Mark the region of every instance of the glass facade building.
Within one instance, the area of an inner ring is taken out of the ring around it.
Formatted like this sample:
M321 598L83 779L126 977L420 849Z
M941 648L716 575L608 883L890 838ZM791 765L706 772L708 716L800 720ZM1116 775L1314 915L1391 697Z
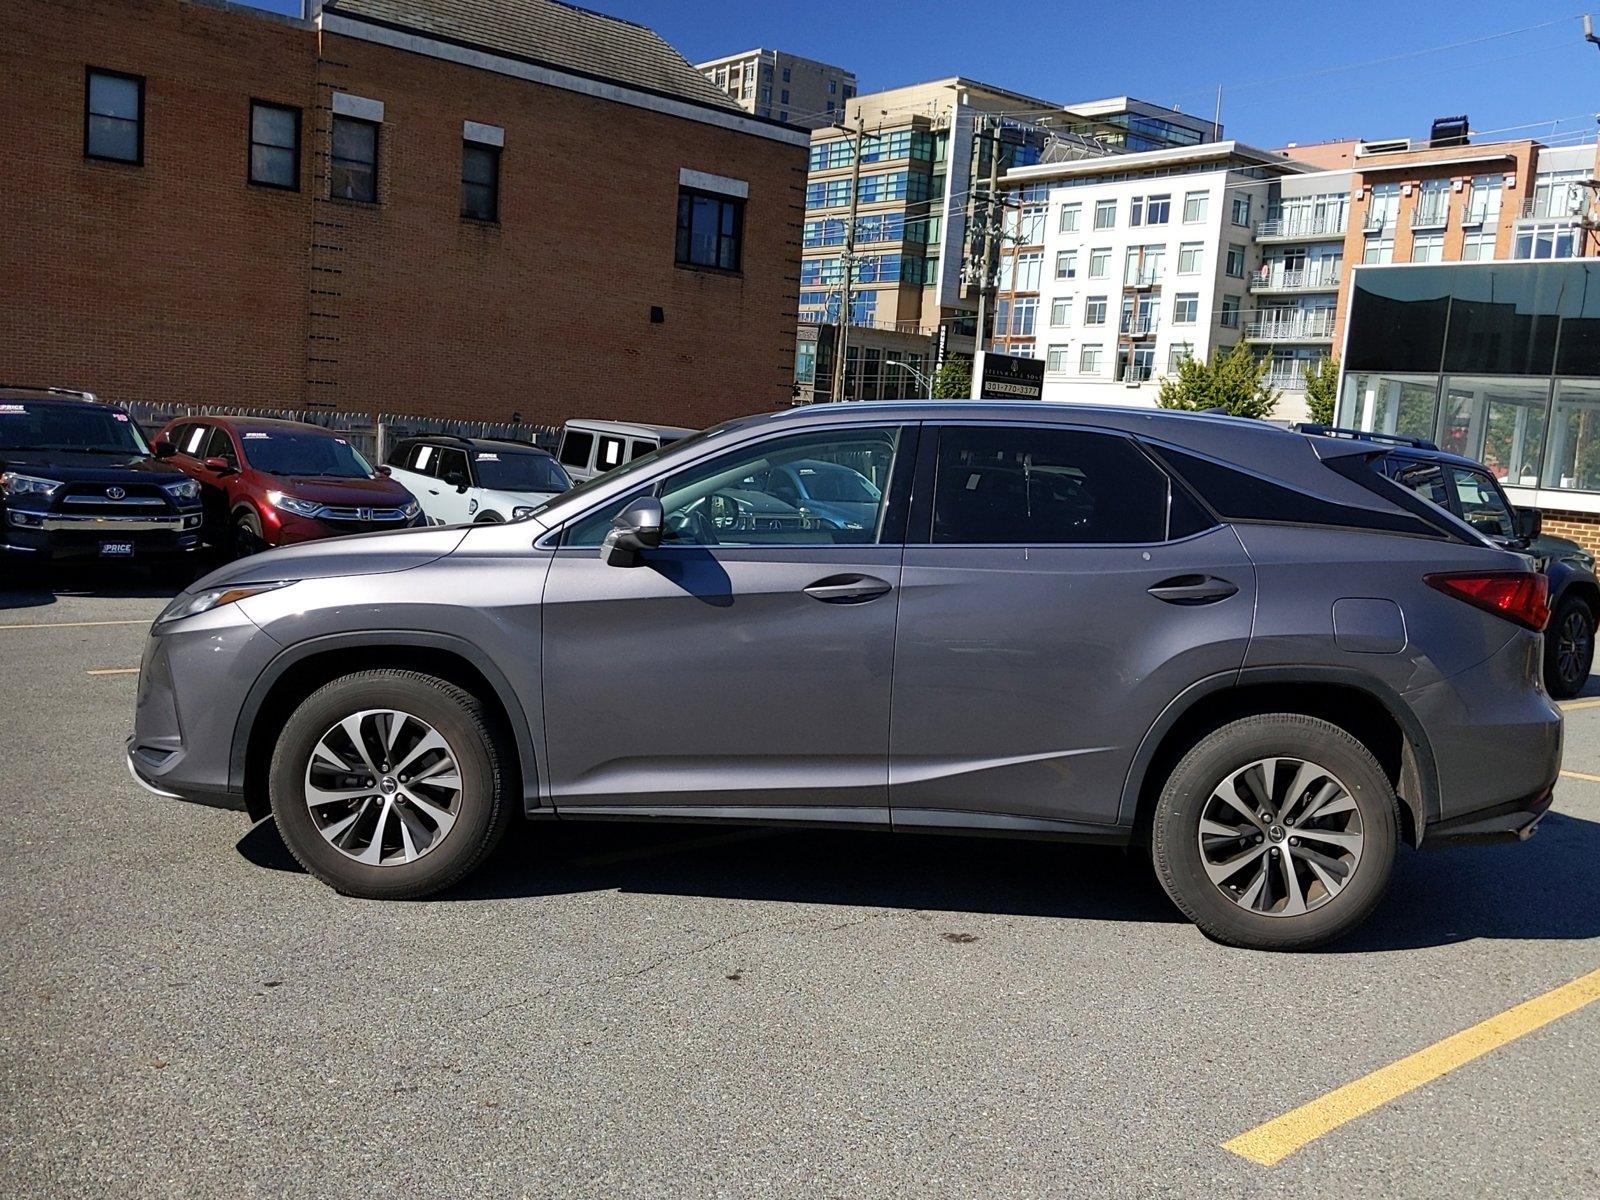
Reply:
M1347 318L1337 424L1431 439L1443 449L1485 462L1522 504L1600 511L1600 260L1467 262L1445 265L1362 267L1355 269Z

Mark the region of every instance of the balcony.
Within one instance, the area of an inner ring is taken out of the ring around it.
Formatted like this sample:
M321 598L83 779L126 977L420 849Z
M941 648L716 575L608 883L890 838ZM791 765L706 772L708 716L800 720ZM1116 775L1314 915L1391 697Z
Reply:
M1365 216L1363 226L1365 232L1377 232L1393 227L1397 222L1397 214L1382 208L1368 210Z
M1153 371L1153 366L1145 364L1125 363L1119 367L1117 380L1130 386L1134 386L1147 381L1151 378Z
M1157 332L1159 325L1159 317L1153 314L1144 316L1131 315L1123 317L1120 325L1121 333L1128 336L1135 337L1151 336Z
M1334 313L1318 311L1284 317L1277 317L1252 321L1246 325L1245 340L1264 342L1298 342L1331 340L1334 326Z
M1584 215L1586 200L1582 190L1575 188L1558 188L1542 193L1538 193L1525 199L1521 211L1521 219L1576 219Z
M1160 285L1163 273L1160 269L1146 268L1133 272L1129 272L1125 279L1124 287L1134 289L1145 289Z
M1306 384L1305 364L1298 362L1292 366L1273 366L1265 376L1265 382L1270 388L1281 391L1298 392L1305 390Z
M1420 205L1412 210L1410 225L1412 229L1423 229L1444 228L1448 223L1449 206L1447 202Z
M1294 292L1337 291L1340 281L1340 270L1334 266L1315 265L1303 268L1291 269L1274 264L1251 275L1248 284L1250 292Z
M1286 217L1270 218L1257 224L1256 233L1258 240L1306 240L1343 238L1347 227L1347 215L1329 216L1317 216L1309 214L1292 214Z
M1476 204L1469 203L1463 210L1463 226L1468 227L1476 227L1486 225L1498 224L1500 211L1498 205Z

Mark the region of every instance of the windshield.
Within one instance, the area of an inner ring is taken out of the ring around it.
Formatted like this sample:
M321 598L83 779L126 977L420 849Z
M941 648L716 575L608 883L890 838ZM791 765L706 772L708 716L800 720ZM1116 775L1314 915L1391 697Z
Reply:
M808 498L825 503L876 504L880 496L879 490L866 478L851 468L838 465L815 462L801 462L790 469L798 476Z
M476 451L473 456L480 487L515 492L564 492L572 485L565 471L548 455L514 451Z
M0 400L0 450L19 451L62 451L114 455L146 455L149 451L141 430L125 412L88 402L32 404L25 402Z
M323 433L272 430L243 432L241 437L246 461L257 470L273 475L358 479L374 478L376 472L357 451L342 439Z

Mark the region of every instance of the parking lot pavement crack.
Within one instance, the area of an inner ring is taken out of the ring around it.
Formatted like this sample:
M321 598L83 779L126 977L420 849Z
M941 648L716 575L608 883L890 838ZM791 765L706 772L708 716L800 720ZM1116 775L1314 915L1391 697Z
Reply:
M669 963L687 961L707 952L746 938L787 929L796 929L814 924L813 919L808 917L762 924L738 930L693 946L660 954L648 962L635 968L594 977L569 985L547 985L535 994L521 996L487 1008L471 1020L476 1022L523 1005L545 999L563 990L578 991L588 988L637 979L650 974ZM881 909L852 920L818 929L818 933L833 933L892 916L901 911L897 909Z

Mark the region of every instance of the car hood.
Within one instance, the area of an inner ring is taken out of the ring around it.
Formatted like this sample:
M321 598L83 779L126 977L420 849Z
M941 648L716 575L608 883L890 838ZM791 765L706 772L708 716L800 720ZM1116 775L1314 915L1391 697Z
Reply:
M306 542L268 551L224 565L198 581L188 591L197 591L221 586L397 572L421 566L450 554L460 543L468 530L458 527L419 527L405 530L355 535Z
M126 482L130 472L150 476L153 482L171 482L185 477L176 467L147 455L130 454L120 455L58 451L0 450L0 469L12 470L27 474L37 474L63 482L113 483Z
M403 506L413 498L409 490L397 481L386 477L375 479L337 479L318 477L273 476L277 489L293 497L330 506L387 507Z

